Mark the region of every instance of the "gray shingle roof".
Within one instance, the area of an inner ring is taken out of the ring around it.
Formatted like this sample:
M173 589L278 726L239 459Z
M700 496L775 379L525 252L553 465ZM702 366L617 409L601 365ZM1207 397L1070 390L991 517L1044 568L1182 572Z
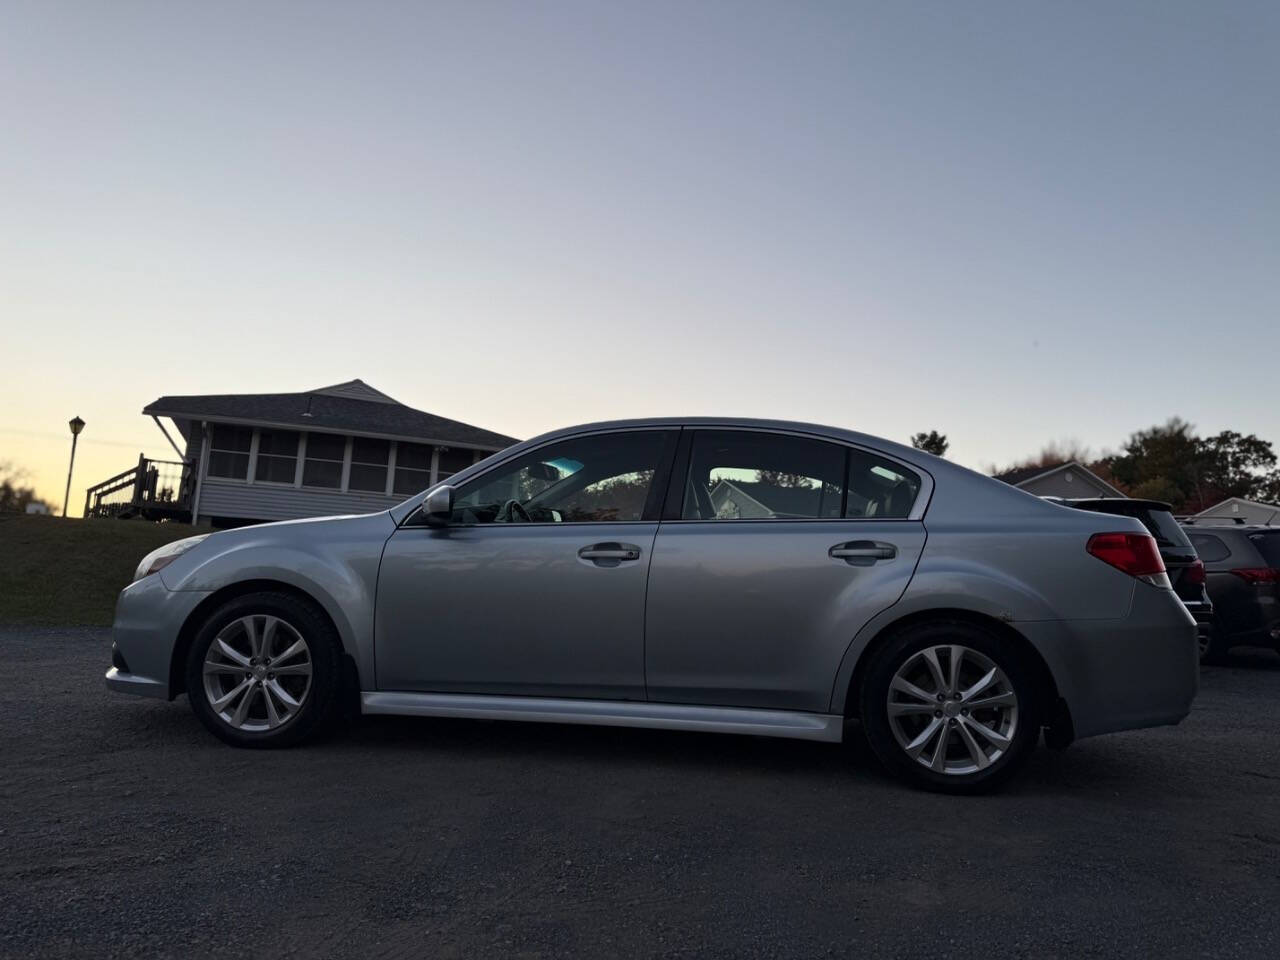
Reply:
M1064 463L1058 463L1047 466L1037 466L1015 469L994 475L994 478L1015 486L1025 481L1057 469Z
M207 419L217 421L295 426L302 429L341 432L457 444L484 449L499 450L518 442L513 438L474 426L414 409L390 399L357 379L347 383L299 393L180 396L164 396L144 407L143 414L193 420Z

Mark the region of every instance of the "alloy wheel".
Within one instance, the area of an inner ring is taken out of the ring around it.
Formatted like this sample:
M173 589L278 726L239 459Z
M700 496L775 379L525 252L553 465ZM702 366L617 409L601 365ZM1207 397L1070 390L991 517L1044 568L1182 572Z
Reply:
M311 689L312 661L310 648L300 632L284 620L271 615L251 615L238 618L222 628L211 642L203 664L204 693L215 714L231 727L244 732L272 731L288 723L298 715Z
M886 704L890 728L901 749L915 762L939 774L964 775L984 770L1003 757L1012 744L1018 725L1018 698L1005 672L991 658L972 648L957 644L930 646L908 657L893 675Z

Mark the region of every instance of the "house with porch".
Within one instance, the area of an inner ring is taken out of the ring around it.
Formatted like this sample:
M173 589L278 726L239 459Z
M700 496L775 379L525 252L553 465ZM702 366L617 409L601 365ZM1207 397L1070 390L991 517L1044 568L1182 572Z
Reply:
M408 407L358 379L301 393L164 396L147 405L142 412L152 417L175 451L176 460L139 459L137 465L87 490L85 517L141 517L228 526L267 521L383 510L517 441L498 433Z

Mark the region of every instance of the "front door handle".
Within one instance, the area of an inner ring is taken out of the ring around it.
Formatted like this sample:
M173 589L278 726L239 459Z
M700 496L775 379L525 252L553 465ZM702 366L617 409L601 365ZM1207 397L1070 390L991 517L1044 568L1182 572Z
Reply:
M860 566L869 566L881 560L889 560L894 558L897 552L896 547L891 544L864 540L836 544L829 549L828 554L834 559L842 559L851 565Z
M580 558L594 563L599 566L616 566L622 562L639 560L641 553L640 547L632 544L613 542L603 542L582 547L577 553Z

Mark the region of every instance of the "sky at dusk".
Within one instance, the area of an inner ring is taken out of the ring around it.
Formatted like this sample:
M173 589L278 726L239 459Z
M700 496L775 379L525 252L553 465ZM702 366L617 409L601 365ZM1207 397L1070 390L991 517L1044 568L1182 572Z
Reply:
M302 391L358 377L408 405L519 437L578 422L628 416L730 414L828 422L904 441L919 429L949 434L952 459L976 467L1009 462L1068 437L1101 453L1134 430L1179 414L1207 433L1231 428L1280 443L1280 404L1274 396L1280 332L1280 3L352 3L0 2L0 459L24 468L41 494L61 505L72 415L85 418L72 493L73 514L86 486L171 449L141 407L161 395Z

